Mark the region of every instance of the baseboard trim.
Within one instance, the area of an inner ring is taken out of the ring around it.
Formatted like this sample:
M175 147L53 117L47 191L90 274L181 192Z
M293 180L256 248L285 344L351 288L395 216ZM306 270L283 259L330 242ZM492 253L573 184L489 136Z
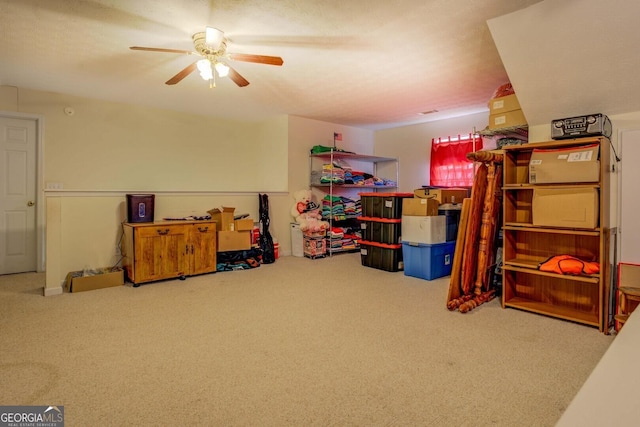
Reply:
M60 285L59 287L50 287L52 288L46 287L45 286L44 291L43 295L46 296L50 296L59 295L63 293L63 289Z

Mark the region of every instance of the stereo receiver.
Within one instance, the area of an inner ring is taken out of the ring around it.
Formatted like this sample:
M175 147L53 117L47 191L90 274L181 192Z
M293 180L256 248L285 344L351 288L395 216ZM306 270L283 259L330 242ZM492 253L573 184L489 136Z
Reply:
M551 135L552 139L567 139L592 136L601 136L610 137L612 132L612 125L608 117L602 114L593 114L589 115L568 118L551 120Z

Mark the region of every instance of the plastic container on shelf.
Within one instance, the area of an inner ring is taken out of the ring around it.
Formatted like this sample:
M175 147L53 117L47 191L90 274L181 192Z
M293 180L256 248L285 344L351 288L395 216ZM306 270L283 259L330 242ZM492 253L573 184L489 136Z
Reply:
M369 217L364 217L364 216L357 219L361 221L360 228L362 233L362 237L365 241L369 241L388 244L399 244L401 236L401 219L393 219Z
M370 193L360 193L362 209L362 215L368 217L374 217L392 219L400 219L402 215L402 200L405 198L414 198L414 193L378 193L372 192Z

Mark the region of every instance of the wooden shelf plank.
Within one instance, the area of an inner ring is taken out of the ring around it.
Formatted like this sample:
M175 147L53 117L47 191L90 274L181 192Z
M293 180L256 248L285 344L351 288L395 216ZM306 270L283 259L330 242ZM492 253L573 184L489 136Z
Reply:
M582 189L586 188L589 189L593 188L597 189L601 187L599 183L582 183L568 184L564 183L554 184L540 184L518 183L507 183L502 186L502 190L522 190L545 189L558 189L563 188L578 189Z
M510 260L505 260L502 268L506 270L525 273L535 275L543 276L576 281L588 283L599 284L600 279L599 275L582 276L566 275L551 273L538 270L537 267L540 261L516 259Z
M504 302L504 306L541 314L594 326L600 326L599 314L590 312L585 312L566 307L530 300L519 297L514 297L509 300Z
M504 224L503 230L520 231L538 233L561 234L579 235L588 236L592 236L596 237L600 235L600 230L582 229L574 229L558 228L542 227L534 226L530 223L516 223L510 222Z
M506 151L516 150L530 150L542 148L554 148L552 149L599 143L606 138L599 136L594 136L592 137L586 137L573 139L557 140L542 142L531 143L524 145L508 145L501 148Z
M369 189L373 188L380 189L394 189L398 186L384 185L370 185L348 184L342 184L332 183L334 184L326 183L312 183L311 186L317 188L334 186L332 187L337 188L365 188Z

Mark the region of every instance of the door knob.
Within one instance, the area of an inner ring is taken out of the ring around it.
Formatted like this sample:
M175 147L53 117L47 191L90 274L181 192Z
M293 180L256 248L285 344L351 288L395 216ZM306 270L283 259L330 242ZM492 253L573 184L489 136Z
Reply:
M28 206L30 207L35 205L35 202L33 201L28 201L27 206Z

